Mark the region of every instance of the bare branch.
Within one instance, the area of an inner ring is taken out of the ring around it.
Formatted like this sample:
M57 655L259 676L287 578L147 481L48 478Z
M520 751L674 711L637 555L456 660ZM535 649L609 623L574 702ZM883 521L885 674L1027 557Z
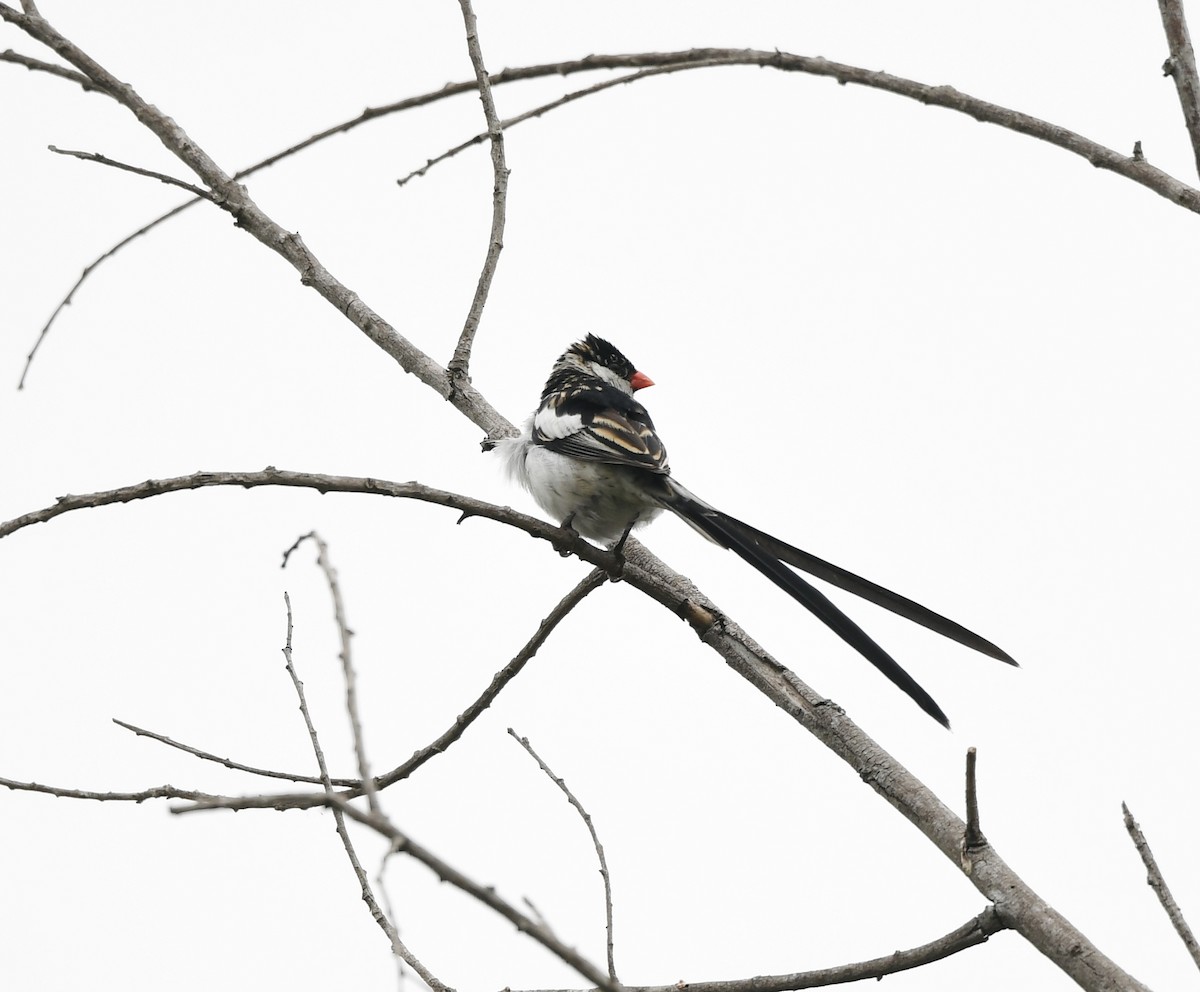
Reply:
M406 778L432 758L444 752L453 743L460 738L468 727L489 707L505 686L509 684L536 653L555 628L588 594L601 586L607 578L607 572L600 567L592 571L569 592L540 624L536 632L507 665L494 675L484 692L456 718L452 726L430 744L416 752L398 767L376 779L377 786L382 789Z
M520 671L533 656L555 628L585 596L603 584L608 573L601 567L592 571L564 597L541 623L535 633L508 665L495 675L484 693L455 719L454 724L430 745L416 752L398 767L375 779L375 786L381 790L406 778L433 757L442 753L465 732L466 728L489 707L499 693ZM324 805L323 797L309 793L295 793L286 795L241 797L207 797L203 804L193 808L254 809L303 809ZM352 782L348 790L339 794L346 800L362 794L357 782Z
M66 295L61 299L48 319L41 329L26 359L18 385L18 390L23 389L33 360L55 321L64 308L72 303L75 294L83 283L98 266L129 244L155 227L193 205L202 201L198 197L176 207L135 231L111 247L88 264Z
M479 884L403 833L381 814L360 811L334 794L329 797L331 805L376 831L391 841L393 851L407 854L430 868L441 880L449 883L467 893L513 923L520 932L527 934L605 992L624 992L621 986L609 978L576 950L560 941L553 933L497 895L494 889Z
M469 364L474 340L503 246L507 187L509 172L506 166L502 128L495 108L490 81L484 62L478 37L477 22L470 0L459 0L465 27L468 50L475 73L490 140L494 182L493 193L493 212L488 249L470 309L452 357L447 367L452 387L469 381Z
M15 52L11 48L0 53L0 61L23 66L30 71L40 71L66 79L77 84L86 91L90 91L94 89L90 80L84 75L64 67Z
M605 899L607 942L606 940L608 975L614 984L619 983L615 967L613 932L613 912L610 876L603 847L600 841L591 817L576 797L566 785L564 780L555 774L532 747L527 738L518 736L511 727L506 730L526 751L537 763L541 769L566 796L570 804L576 808L589 831L598 859L604 887Z
M117 489L81 495L67 495L58 498L54 505L0 523L0 539L31 525L46 522L67 512L154 497L169 493L218 486L244 487L277 486L313 489L321 493L338 492L369 494L415 499L458 509L466 517L479 516L519 528L532 536L549 542L557 548L566 548L590 564L607 567L612 556L570 532L519 512L469 497L413 483L395 483L380 479L294 472L268 467L260 472L201 472L186 476L146 481Z
M1148 872L1147 884L1154 890L1161 904L1196 965L1200 969L1200 946L1172 895L1146 839L1139 826L1134 819L1127 805L1123 801L1122 806L1125 826Z
M101 154L59 148L50 144L47 149L56 154L73 157L156 179L164 184L176 186L190 192L196 196L216 203L215 198L211 192L171 176L111 159Z
M51 786L33 782L23 782L0 777L0 786L15 791L25 791L42 793L57 797L105 802L110 801L141 803L151 799L177 799L195 802L209 802L223 798L200 791L179 789L170 785L155 787L136 792L99 792Z
M369 879L359 860L347 830L342 806L331 803L337 831L360 886L362 897L372 917L388 938L394 954L409 964L435 992L452 992L435 978L401 941L394 926L375 898ZM287 629L284 649L285 666L299 700L299 708L306 725L325 789L326 796L332 798L334 794L317 732L308 709L302 683L295 670L292 651L293 617L290 596L285 592L284 597L287 614Z
M964 836L964 855L968 855L977 849L987 847L987 841L980 828L978 801L976 782L976 748L970 747L967 752L966 763L966 810L967 818Z
M833 77L840 83L854 83L951 109L1050 143L1084 157L1096 167L1117 172L1192 212L1200 212L1200 191L1149 165L1141 155L1125 156L1062 127L962 94L950 87L938 87L837 62L779 52L708 48L676 52L623 55L594 55L581 59L502 70L488 78L492 86L523 80L595 70L663 66L667 71L721 65L752 65ZM253 235L279 253L301 272L303 281L311 285L399 363L456 406L491 434L507 424L492 409L479 410L481 399L472 391L459 395L437 365L362 304L356 295L334 280L294 236L290 236L255 209L254 218L267 220L267 226L243 224ZM448 84L441 89L370 109L315 134L236 173L232 180L239 180L330 137L383 117L478 89L478 80ZM189 201L149 223L91 262L66 298L59 303L40 333L22 372L22 388L32 359L55 319L92 270L135 238L197 202ZM113 97L140 112L117 92L96 83L86 74L75 75L15 54L6 60L52 72ZM1 18L23 26L22 16L10 8L0 7ZM594 87L570 97L574 99L608 87ZM237 208L221 204L237 216Z
M624 992L787 992L873 979L926 965L986 942L991 935L1008 928L994 909L990 907L954 931L924 945L866 961L813 971L721 981L681 981L673 985L657 986L624 986Z
M321 777L277 771L250 766L233 761L185 744L168 737L114 718L112 722L128 730L141 737L146 737L193 755L203 760L214 762L232 770L242 771L258 776L312 784L323 784ZM359 784L357 779L332 778L330 782L340 787L353 787Z
M1159 0L1160 13L1168 43L1170 55L1163 67L1164 74L1173 77L1188 133L1192 145L1198 174L1200 174L1200 78L1198 78L1196 61L1181 0Z
M233 216L237 224L290 263L300 275L302 283L313 288L398 363L465 412L488 433L510 433L514 429L468 384L452 390L446 371L409 342L328 271L297 235L284 229L261 210L243 187L231 178L176 122L143 99L129 84L124 83L42 19L18 13L10 7L0 5L0 16L48 47L88 77L98 87L111 94L209 187L217 204Z
M958 864L965 825L929 790L834 707L751 640L692 585L633 541L629 543L625 579L684 617L730 666L846 761L860 777L918 827L953 862ZM0 3L0 16L47 46L123 104L213 191L220 205L249 233L287 260L311 286L408 371L416 375L493 437L513 429L469 384L451 384L445 370L400 335L328 271L298 237L275 223L178 125L43 21ZM1048 141L1142 184L1194 212L1200 212L1200 191L1128 156L1121 155L1069 131L965 95L949 87L933 87L828 61L775 53L745 53L746 63L806 72L881 89L950 109ZM988 858L975 863L970 879L994 903L1001 916L1078 983L1097 990L1141 988L1045 902L991 850ZM66 511L54 510L9 523L20 527ZM540 537L558 529L536 522L524 528ZM286 481L276 472L269 484L311 484L311 477L302 482ZM714 50L696 50L686 61L707 57ZM265 484L258 473L246 473L252 484ZM581 541L578 555L595 563ZM338 796L321 796L321 803L338 802ZM501 519L495 507L484 514Z
M344 607L336 572L329 557L327 543L314 531L301 537L284 556L285 566L290 552L306 539L312 539L318 548L317 562L323 573L329 586L341 648L339 657L342 664L346 693L346 703L362 791L372 811L379 811L375 785L370 776L361 723L358 710L355 673L352 662L351 647L352 632L346 623ZM325 782L331 781L323 772Z
M687 70L734 64L724 59L711 59L694 62L673 64L645 69L570 92L558 98L501 122L501 128L506 131L530 119L538 118L551 111L583 98L617 86L628 84L644 78ZM397 180L397 186L403 186L415 178L423 176L434 166L455 156L469 148L480 144L490 136L485 130L451 148L434 158L428 160L424 166Z

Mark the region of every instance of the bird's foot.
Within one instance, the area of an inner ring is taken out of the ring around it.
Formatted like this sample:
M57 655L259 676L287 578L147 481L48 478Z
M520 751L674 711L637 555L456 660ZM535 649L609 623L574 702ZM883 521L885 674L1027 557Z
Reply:
M571 556L573 546L580 536L572 525L574 514L572 513L560 524L561 536L553 539L552 544L556 551L563 557Z
M633 522L625 530L618 540L609 550L609 560L606 567L610 581L619 582L623 578L625 565L624 548L633 528Z

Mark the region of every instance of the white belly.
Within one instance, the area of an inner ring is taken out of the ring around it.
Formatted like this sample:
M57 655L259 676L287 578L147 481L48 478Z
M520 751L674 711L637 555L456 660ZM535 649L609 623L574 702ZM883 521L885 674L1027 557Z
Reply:
M580 460L554 452L537 445L530 445L517 475L543 510L559 523L571 518L571 526L585 538L606 543L615 542L632 524L640 526L659 514L662 508L644 492L643 471L620 466Z

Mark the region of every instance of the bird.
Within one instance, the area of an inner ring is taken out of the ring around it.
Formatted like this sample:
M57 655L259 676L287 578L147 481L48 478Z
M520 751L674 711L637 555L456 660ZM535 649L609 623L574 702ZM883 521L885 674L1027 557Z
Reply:
M631 531L651 521L665 509L675 514L710 541L733 552L811 612L914 701L927 714L948 729L950 721L936 701L899 664L831 600L793 569L798 569L997 660L1016 666L1017 662L996 645L959 624L903 596L793 546L719 510L692 493L672 476L666 450L645 407L634 396L640 390L655 384L614 345L593 333L570 345L555 362L538 404L517 436L484 445L501 453L509 476L527 490L539 506L566 529L620 552Z

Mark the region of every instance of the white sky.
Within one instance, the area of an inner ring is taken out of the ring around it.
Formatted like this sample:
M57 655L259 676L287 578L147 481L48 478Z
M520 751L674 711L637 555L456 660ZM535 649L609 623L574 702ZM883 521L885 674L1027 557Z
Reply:
M1197 499L1194 302L1198 219L1146 190L1036 141L886 94L768 69L713 69L621 87L510 131L506 245L475 353L474 384L513 420L525 416L562 347L588 330L610 337L659 384L645 396L682 482L728 511L915 598L996 640L1024 665L1014 672L847 596L835 597L931 691L955 722L947 734L774 587L673 520L643 536L801 677L832 699L958 810L965 748L978 746L984 831L1010 865L1104 950L1153 988L1181 987L1195 971L1154 900L1120 818L1124 799L1143 825L1182 907L1200 924L1196 823ZM310 772L312 756L282 664L285 589L296 609L296 660L335 772L353 773L328 599L308 549L281 573L279 554L314 526L329 541L352 623L368 744L376 768L391 767L442 731L586 570L513 531L431 507L300 491L188 493L65 517L7 538L0 549L0 776L99 790L162 785L249 794L261 783L127 734L113 716L246 763ZM935 939L985 908L976 890L889 807L658 607L621 585L594 593L459 745L386 796L394 820L443 857L517 902L528 895L563 938L603 962L601 883L582 822L504 730L525 734L594 815L614 877L618 971L628 984L733 978L835 965ZM39 326L87 262L182 196L165 185L46 152L77 147L193 179L113 102L51 77L0 64L0 425L0 520L75 494L203 469L289 468L423 481L531 510L477 447L481 433L375 348L222 212L202 205L96 271L52 331L21 394L13 388ZM0 927L10 988L262 986L390 988L396 979L386 943L364 909L328 813L169 816L165 804L95 804L0 793ZM817 55L941 84L1048 119L1192 180L1194 169L1154 4L1032 3L482 3L476 11L490 69L620 52L744 46ZM109 4L42 0L42 12L233 171L363 109L471 77L457 3ZM490 225L491 165L481 145L399 190L393 180L483 127L478 101L470 95L372 123L251 178L250 194L402 333L445 363L467 311ZM402 937L441 979L464 990L582 985L563 965L415 864L395 861L387 872ZM887 979L890 990L1074 988L1014 933L937 965ZM507 117L600 76L501 87L496 102ZM47 54L5 26L0 47ZM357 833L372 871L381 846Z

